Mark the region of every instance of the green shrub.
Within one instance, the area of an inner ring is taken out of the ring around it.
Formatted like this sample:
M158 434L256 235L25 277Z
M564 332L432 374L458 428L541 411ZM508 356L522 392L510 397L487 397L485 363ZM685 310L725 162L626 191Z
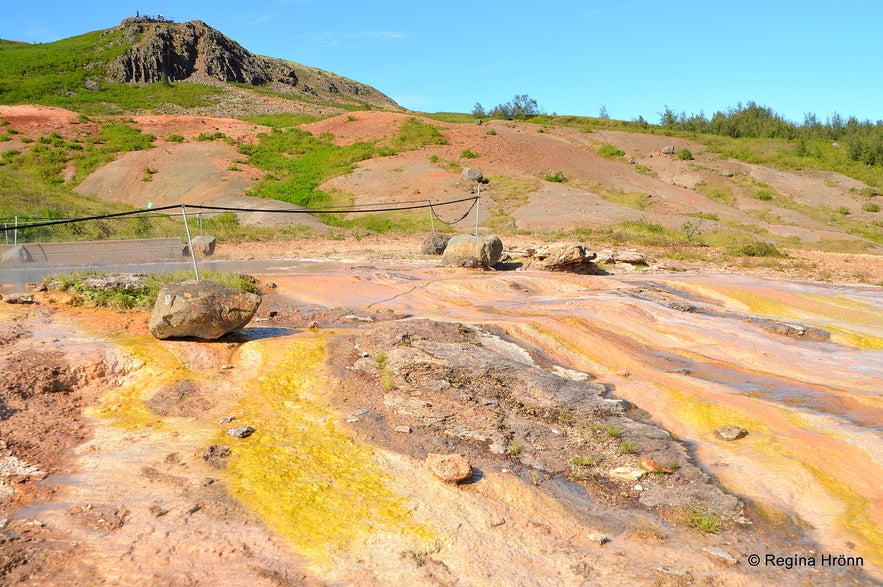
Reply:
M565 176L562 171L558 171L551 175L546 175L544 179L549 182L564 183L568 181L568 180Z
M181 135L177 134L172 134L168 136L164 139L168 142L177 143L182 143L185 141L185 137Z
M480 155L474 152L469 148L467 148L460 152L460 158L466 158L471 159L480 157L478 156Z
M879 212L880 208L881 207L877 204L872 202L865 202L862 206L862 210L869 212Z
M769 201L773 199L773 194L769 190L763 189L759 189L754 193L753 198L763 201Z
M677 152L675 155L678 159L683 160L693 160L694 158L692 154L688 149L684 148Z
M619 149L612 145L607 143L604 143L599 146L598 151L599 154L607 158L617 158L625 156L625 151Z
M219 131L211 133L206 132L198 134L197 140L200 141L228 140L228 138L225 134Z
M764 241L756 240L748 240L740 243L730 245L726 247L726 252L735 256L762 257L783 257L784 255L772 244Z

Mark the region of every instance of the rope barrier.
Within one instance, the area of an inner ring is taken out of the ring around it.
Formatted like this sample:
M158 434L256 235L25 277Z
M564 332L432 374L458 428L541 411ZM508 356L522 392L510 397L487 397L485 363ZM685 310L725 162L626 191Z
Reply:
M453 224L464 219L475 206L478 197L472 197L434 203L424 200L418 200L402 202L395 206L389 205L395 203L382 203L365 205L360 207L330 207L319 209L283 209L271 208L267 209L202 205L179 204L150 208L118 213L75 218L56 219L38 222L22 223L20 216L18 226L0 226L0 231L4 232L96 220L111 219L122 219L127 216L153 217L164 216L155 213L164 210L179 210L184 206L190 209L223 212L252 212L280 214L323 214L346 213L365 213L399 211L429 208L432 214L442 222L446 224ZM468 211L459 219L450 223L446 222L437 216L434 208L453 204L462 203L468 201L472 202ZM385 206L380 209L376 206Z

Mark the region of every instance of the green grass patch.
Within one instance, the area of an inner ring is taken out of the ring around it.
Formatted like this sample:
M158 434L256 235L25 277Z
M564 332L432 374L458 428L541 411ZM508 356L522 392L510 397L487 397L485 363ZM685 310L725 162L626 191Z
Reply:
M193 273L189 271L179 271L168 273L149 274L144 281L144 287L133 289L121 289L93 290L86 287L84 283L87 277L99 276L103 273L94 271L68 273L47 276L43 281L49 288L67 292L73 296L75 303L89 307L103 307L120 311L129 310L141 310L152 308L162 287L168 284L193 279ZM257 280L247 275L213 271L200 271L200 280L217 282L247 292L258 293Z
M499 231L506 229L508 224L514 221L513 213L519 208L529 202L529 195L539 190L540 186L539 180L533 179L516 178L511 176L493 175L488 177L489 182L487 190L490 194L490 199L493 203L490 218L484 223L489 227Z
M602 156L609 159L614 159L623 158L626 152L608 143L603 143L597 147L598 153Z
M442 133L436 126L420 121L415 117L411 117L402 122L397 133L391 141L391 143L396 152L401 151L414 150L433 145L445 145L449 143Z
M684 522L688 527L701 532L710 533L720 533L722 526L722 521L719 515L704 507L692 503L690 506L684 509Z
M704 196L714 201L731 206L736 202L731 188L719 185L712 185L703 181L696 184L696 189Z
M596 455L590 456L574 456L569 460L570 464L575 466L582 467L589 467L596 466L602 461L601 457Z

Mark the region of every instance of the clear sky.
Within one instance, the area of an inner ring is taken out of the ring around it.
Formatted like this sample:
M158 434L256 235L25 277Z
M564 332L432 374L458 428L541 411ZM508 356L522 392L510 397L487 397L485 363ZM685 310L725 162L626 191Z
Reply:
M678 112L711 114L753 100L800 124L807 112L823 121L834 112L871 121L883 120L883 0L607 0L485 1L443 0L438 2L366 0L92 0L86 2L5 0L0 21L0 39L45 43L112 26L137 12L162 15L177 21L202 20L255 53L321 68L375 87L409 109L426 112L471 112L476 102L488 109L523 93L531 96L546 113L597 116L603 105L611 118L630 120L641 116L655 124L666 105Z

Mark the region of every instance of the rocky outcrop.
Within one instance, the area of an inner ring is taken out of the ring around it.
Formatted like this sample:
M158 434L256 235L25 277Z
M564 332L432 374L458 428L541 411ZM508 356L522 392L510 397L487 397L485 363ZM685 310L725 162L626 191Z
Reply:
M602 272L595 263L596 253L577 243L557 243L528 250L525 263L532 268L553 271L560 271L587 274L597 274Z
M386 323L353 340L342 342L334 352L343 358L346 347L352 350L349 374L378 379L373 396L360 399L376 408L362 411L346 421L374 437L382 437L395 449L422 459L438 478L453 483L457 471L466 479L466 459L478 476L485 465L505 459L507 469L526 472L525 479L554 475L616 494L629 493L649 507L687 507L692 504L715 513L720 519L742 523L743 502L714 485L706 474L692 463L686 450L664 429L629 417L636 407L621 398L610 397L610 387L590 380L589 374L542 367L522 348L487 331L460 324L416 319ZM407 425L413 432L406 437L393 432L395 426ZM369 369L364 359L376 365Z
M394 101L374 88L337 75L284 60L255 55L215 29L200 21L178 23L137 18L128 18L112 31L123 30L125 42L132 46L108 65L110 76L114 81L143 83L170 82L187 80L202 83L240 83L255 86L272 86L279 91L304 94L313 97L333 98L337 102L344 101L364 103L387 108L399 108Z
M191 280L167 285L161 289L152 313L149 326L151 334L160 339L192 337L207 340L213 340L245 326L252 319L260 304L260 297L254 294L231 288L215 282Z
M489 268L500 262L504 246L498 236L489 236L456 235L449 240L442 256L442 264L449 266L477 267Z

